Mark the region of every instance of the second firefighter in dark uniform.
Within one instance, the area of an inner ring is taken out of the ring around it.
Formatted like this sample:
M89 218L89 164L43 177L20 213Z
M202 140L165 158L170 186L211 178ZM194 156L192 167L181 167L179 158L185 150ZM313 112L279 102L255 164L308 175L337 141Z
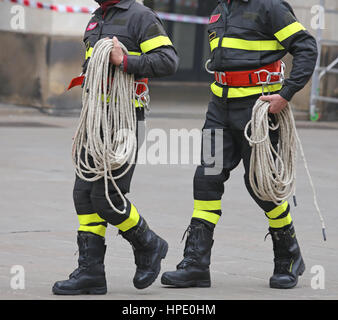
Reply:
M152 284L159 274L161 261L166 255L168 248L168 243L150 229L147 223L132 203L126 199L127 203L126 214L121 215L113 210L106 198L103 178L94 182L85 181L76 176L73 194L74 202L80 224L77 239L79 250L78 268L71 274L67 280L56 282L53 287L53 294L105 294L107 290L104 263L104 258L106 249L105 236L107 224L111 224L119 229L119 233L131 244L133 249L137 268L133 281L136 288L141 289L145 288ZM84 42L86 46L86 59L82 70L85 72L94 47L97 41L103 38L113 38L114 44L110 58L111 63L125 72L135 75L136 82L141 78L143 83L147 78L167 76L176 72L178 65L178 56L157 15L151 10L133 0L107 1L97 0L100 5L89 22L84 37ZM128 193L135 165L121 178L117 180L118 187L124 195ZM111 182L109 188L109 196L114 206L120 210L124 208L123 201ZM135 102L138 123L144 120L144 106L140 100ZM128 55L123 55L119 41L128 49ZM114 171L114 176L120 173ZM123 171L124 167L116 171Z
M162 284L180 287L207 287L211 285L209 268L214 229L222 213L221 202L224 191L224 184L230 177L230 173L242 160L245 171L244 180L248 191L259 207L264 211L269 223L269 232L272 236L274 256L274 271L269 284L274 288L292 288L297 284L298 278L305 270L305 266L296 237L290 211L290 206L287 201L278 206L272 202L260 200L254 193L250 185L249 176L251 148L244 135L244 129L251 116L253 107L258 98L269 101L271 117L282 110L295 93L304 87L311 77L316 63L317 55L316 41L297 20L291 7L285 0L220 0L211 17L208 28L211 57L208 69L215 72L216 81L210 86L213 94L209 104L203 131L211 131L210 138L215 139L217 129L222 131L223 145L219 154L222 159L223 166L217 175L207 174L208 166L202 154L202 165L197 167L194 178L194 208L184 251L184 258L177 266L177 271L165 272L162 276ZM271 72L281 72L281 60L289 51L293 56L293 65L289 78L282 84L275 80L273 84L262 87L258 80L267 80L267 73L261 69ZM278 131L271 132L271 141L276 149L278 146ZM263 90L266 95L261 97Z

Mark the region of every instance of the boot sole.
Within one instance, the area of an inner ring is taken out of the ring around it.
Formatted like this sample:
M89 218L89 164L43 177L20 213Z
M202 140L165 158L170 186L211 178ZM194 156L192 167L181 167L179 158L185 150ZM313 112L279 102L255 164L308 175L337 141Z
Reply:
M181 281L183 282L177 281L173 281L169 279L163 275L161 279L161 282L163 285L167 285L176 287L180 288L197 287L211 287L211 281L209 280L199 280Z
M160 252L158 260L158 267L155 271L154 276L147 281L146 283L139 285L140 284L135 284L135 281L134 284L135 288L140 289L144 289L150 286L157 278L160 272L161 268L161 260L165 258L167 254L168 250L168 244L164 239L163 242Z
M53 287L52 290L52 292L56 295L103 295L107 293L107 288L105 287L101 287L85 288L73 290L65 290Z
M281 285L280 283L276 282L270 281L270 287L276 289L290 289L295 287L298 283L298 277L303 275L303 274L305 270L305 264L302 264L300 267L299 271L297 273L297 277L295 282L289 284Z

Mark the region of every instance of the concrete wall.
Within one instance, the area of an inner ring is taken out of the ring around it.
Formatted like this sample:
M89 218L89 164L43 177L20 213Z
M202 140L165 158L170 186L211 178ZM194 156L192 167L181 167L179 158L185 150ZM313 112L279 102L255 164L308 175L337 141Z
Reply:
M16 5L6 2L0 2L0 41L5 49L0 51L0 81L5 84L0 88L0 100L5 102L50 108L65 109L79 108L81 92L77 87L70 92L66 92L65 89L72 78L80 73L84 55L84 47L82 43L83 32L91 14L81 14L61 13L24 7L24 29L17 29L15 23L16 12L12 11ZM312 29L311 23L313 19L312 6L318 4L319 0L289 0L290 4L294 7L296 15L309 31L315 35L316 31ZM325 27L323 35L326 39L338 41L337 25L338 15L326 14L325 19ZM294 97L293 102L297 109L305 111L309 109L310 84ZM92 0L59 0L57 1L48 1L48 3L86 6L96 8L97 4ZM333 57L338 55L338 47L324 48L324 52L331 52L323 57L323 62L327 63ZM338 0L326 0L326 8L338 11ZM327 95L337 95L336 91L329 86L324 83ZM288 56L285 60L289 70L292 65L292 57ZM335 81L337 76L330 76L325 79L330 82Z

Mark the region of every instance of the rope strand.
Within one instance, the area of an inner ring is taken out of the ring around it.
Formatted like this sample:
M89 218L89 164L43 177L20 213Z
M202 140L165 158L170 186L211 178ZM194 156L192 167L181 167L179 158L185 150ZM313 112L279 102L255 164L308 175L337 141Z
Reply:
M299 147L304 164L313 193L314 203L322 225L322 231L325 242L326 240L325 225L324 220L318 205L316 193L307 163L301 141L297 132L294 117L290 105L287 105L281 112L276 114L276 124L272 124L268 111L271 103L260 100L257 100L252 112L252 117L245 127L244 134L249 143L252 148L250 163L249 180L253 191L257 197L264 201L271 201L277 205L279 205L291 196L295 194L296 182L297 147ZM273 146L270 139L269 133L279 129L278 151L276 151ZM251 129L251 133L249 137L249 129Z
M134 103L136 95L134 83L134 76L115 68L114 75L109 60L111 51L114 43L109 39L103 39L98 41L94 47L92 55L87 68L82 96L82 108L79 123L74 137L72 149L72 157L76 173L81 179L91 182L104 178L106 199L115 212L122 214L126 213L127 202L116 182L128 172L135 161L137 148L136 130L137 126L136 113ZM116 208L109 197L108 186L109 180L113 185L124 203L124 211ZM114 176L113 172L125 166L120 174ZM120 43L122 50L127 54L127 49ZM84 152L84 160L81 159L81 152Z

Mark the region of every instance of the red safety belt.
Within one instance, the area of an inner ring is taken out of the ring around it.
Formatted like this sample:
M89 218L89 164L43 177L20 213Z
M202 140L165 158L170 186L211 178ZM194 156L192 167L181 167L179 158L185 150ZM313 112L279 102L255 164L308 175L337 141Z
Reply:
M148 78L142 78L144 79L135 80L136 86L136 94L139 95L146 91L147 89L146 85L148 84ZM72 89L74 87L78 86L82 86L83 83L86 76L82 75L71 80L71 81L67 89L68 90Z
M215 72L215 81L223 85L231 86L236 87L241 87L256 86L260 84L260 82L266 82L268 78L269 73L277 73L281 72L281 62L280 60L255 70L243 71L218 72ZM280 80L280 75L272 75L269 82L275 82Z

